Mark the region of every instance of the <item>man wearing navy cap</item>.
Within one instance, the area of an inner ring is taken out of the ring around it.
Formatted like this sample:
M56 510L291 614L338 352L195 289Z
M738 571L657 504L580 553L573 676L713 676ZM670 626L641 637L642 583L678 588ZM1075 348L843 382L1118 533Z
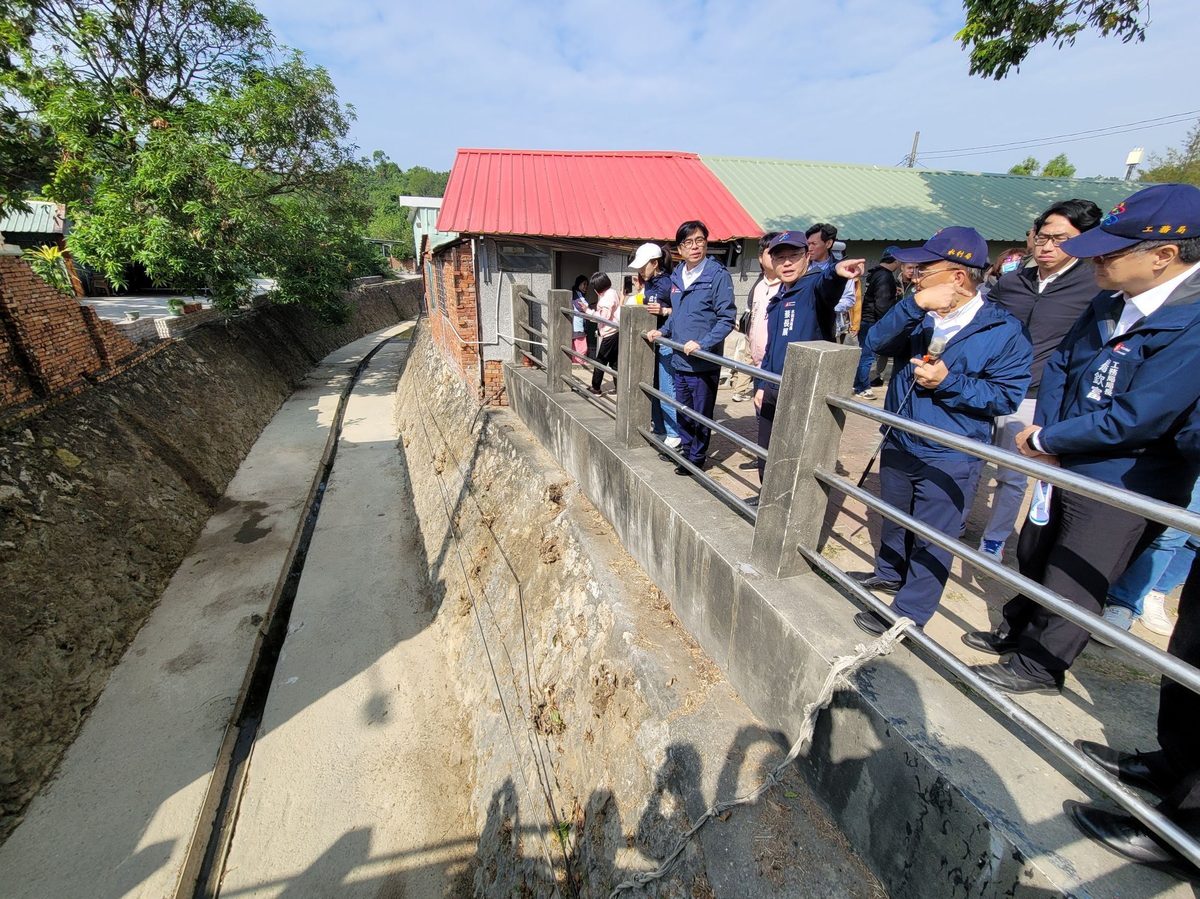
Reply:
M1046 365L1033 424L1017 437L1023 455L1048 458L1067 469L1168 502L1186 505L1200 465L1200 188L1167 183L1140 190L1110 211L1097 227L1061 244L1065 253L1093 261L1099 288L1120 292L1098 296ZM1096 614L1100 611L1110 580L1163 529L1139 516L1055 488L1045 527L1024 527L1018 551L1023 573ZM1093 760L1126 782L1149 789L1164 798L1158 809L1193 835L1200 836L1200 706L1198 695L1164 677L1160 692L1157 753L1126 753L1087 740L1077 743ZM1005 606L1003 623L997 631L966 634L963 641L982 651L1010 655L1003 663L975 669L983 677L1009 693L1058 688L1068 667L1088 641L1088 632L1020 595ZM1093 805L1068 804L1068 810L1083 832L1129 859L1195 877L1195 869L1130 816ZM1188 664L1200 665L1200 570L1194 568L1181 600L1179 617L1168 650Z
M864 346L873 354L912 360L893 374L885 400L886 411L983 442L989 441L994 417L1014 412L1029 386L1032 349L1026 330L1014 317L996 304L985 302L978 290L988 264L986 243L973 228L949 227L937 233L920 248L893 250L893 256L901 262L917 264L918 292L901 300L871 328ZM885 434L879 475L883 500L946 534L958 536L963 523L966 499L982 465L976 458L895 428ZM950 570L952 554L885 519L873 571L856 574L865 587L895 594L892 609L923 627L936 611ZM870 634L881 635L889 625L872 612L861 612L854 621Z
M781 284L767 306L767 342L761 368L777 374L782 374L788 343L817 340L835 341L835 308L849 279L860 276L866 262L861 259L842 260L825 266L810 265L808 237L797 231L783 231L773 239L768 248L771 263ZM756 378L755 406L758 413L758 441L760 446L769 447L778 392L777 385ZM760 481L766 464L760 458L758 464Z
M1200 380L1200 189L1187 185L1157 185L1135 193L1108 213L1097 227L1062 243L1064 253L1092 260L1099 289L1116 293L1100 293L1072 328L1044 367L1033 425L1019 433L1016 446L1023 455L1046 458L1066 469L1167 502L1186 505L1200 468L1194 443ZM1021 572L1095 614L1100 612L1110 583L1163 528L1135 514L1053 488L1045 527L1024 526L1017 551ZM1088 632L1020 595L1005 605L1002 625L995 631L964 634L964 642L980 651L1009 656L1004 662L979 668L980 675L1008 692L1057 692L1065 673L1089 640Z

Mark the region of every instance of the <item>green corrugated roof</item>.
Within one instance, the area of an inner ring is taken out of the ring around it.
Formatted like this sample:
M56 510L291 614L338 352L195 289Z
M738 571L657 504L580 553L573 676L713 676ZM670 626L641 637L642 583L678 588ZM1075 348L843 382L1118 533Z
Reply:
M0 218L0 233L64 233L63 208L56 203L41 201L28 201L29 212L11 211Z
M1106 211L1137 188L1121 180L1049 178L813 162L702 155L703 161L765 230L803 229L818 221L836 224L844 240L924 241L938 229L950 225L973 226L986 240L1022 242L1034 218L1054 202L1070 198L1090 199Z

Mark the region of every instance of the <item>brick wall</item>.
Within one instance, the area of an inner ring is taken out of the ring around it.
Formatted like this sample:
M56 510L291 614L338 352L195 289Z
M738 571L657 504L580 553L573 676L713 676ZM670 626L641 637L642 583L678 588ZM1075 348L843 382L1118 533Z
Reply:
M470 242L463 242L424 254L425 301L431 335L441 354L476 397L489 405L507 405L502 373L502 363L493 360L481 365L479 309L473 250Z
M113 323L99 318L93 309L57 292L34 273L20 256L0 255L0 408L80 391L100 375L110 374L137 355L139 347L118 332Z

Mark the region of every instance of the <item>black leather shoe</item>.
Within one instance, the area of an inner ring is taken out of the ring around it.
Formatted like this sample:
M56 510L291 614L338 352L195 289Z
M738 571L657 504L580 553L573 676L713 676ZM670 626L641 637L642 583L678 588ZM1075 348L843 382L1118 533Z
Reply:
M1178 852L1160 840L1133 817L1127 814L1067 799L1063 807L1081 831L1113 852L1133 862L1157 868L1186 880L1195 881L1200 873Z
M872 572L852 572L849 573L852 578L858 581L860 585L870 590L876 590L890 594L895 594L902 586L900 582L888 581L878 577Z
M881 636L886 632L890 625L879 616L873 612L869 611L865 611L856 614L853 619L855 624L862 630L875 637Z
M975 631L962 634L962 642L971 648L987 654L1002 655L1013 652L1017 649L1018 640L1006 636L1002 636L995 632L989 631Z
M1039 681L1019 674L1013 671L1004 662L990 665L972 666L972 670L988 683L1008 693L1018 694L1023 693L1040 693L1057 694L1061 692L1061 688L1058 684Z
M1075 740L1074 745L1107 772L1114 775L1122 782L1131 786L1148 790L1160 796L1165 795L1170 789L1158 779L1158 770L1146 763L1144 754L1122 752L1092 741L1082 740Z
M674 474L681 476L689 476L693 473L689 469L682 465L677 465L674 469Z

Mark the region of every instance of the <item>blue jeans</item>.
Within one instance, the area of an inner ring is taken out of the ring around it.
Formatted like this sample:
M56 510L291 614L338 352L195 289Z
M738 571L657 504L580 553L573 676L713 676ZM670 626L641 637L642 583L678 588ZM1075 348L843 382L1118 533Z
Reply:
M876 355L867 348L866 342L868 334L872 324L860 324L858 339L860 347L860 357L853 385L853 391L857 393L867 390L870 385L870 373Z
M1119 580L1109 587L1106 603L1123 606L1131 610L1136 617L1142 614L1144 596L1152 589L1164 593L1169 593L1185 581L1200 544L1200 538L1170 527L1150 544L1129 566ZM1193 489L1188 511L1200 514L1200 480Z
M711 419L714 411L720 371L715 368L711 371L693 372L674 371L676 396L683 405ZM711 434L709 427L684 414L679 420L681 444L678 451L696 466L703 466L708 450Z
M669 347L657 346L656 385L658 390L672 398L676 398L674 372L672 361L673 352ZM654 398L652 402L652 430L667 437L680 437L676 409Z

